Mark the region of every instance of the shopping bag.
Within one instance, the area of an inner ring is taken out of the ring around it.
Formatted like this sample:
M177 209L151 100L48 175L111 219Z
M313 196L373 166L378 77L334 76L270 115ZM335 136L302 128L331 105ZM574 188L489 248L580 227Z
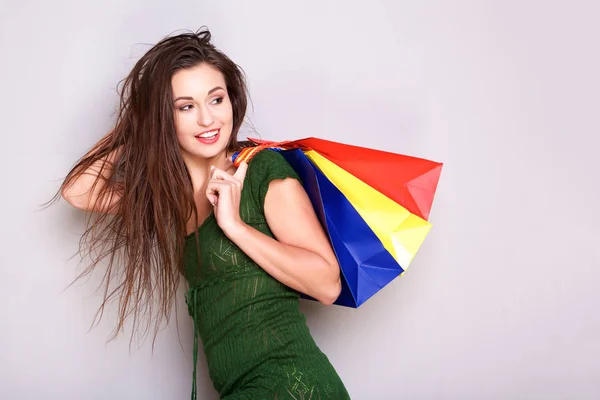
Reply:
M293 141L276 142L251 139L257 146L244 149L235 155L234 164L251 159L254 154L262 150L280 151L301 177L321 223L327 232L341 267L344 285L338 304L357 307L407 269L431 229L431 225L427 220L443 164L423 159L312 138Z
M403 272L404 270L385 248L377 236L366 223L344 195L325 176L309 159L301 150L281 151L281 153L299 176L315 211L323 227L327 233L337 258L340 265L342 281L342 292L334 304L357 308Z
M267 147L282 149L299 148L305 150L314 150L333 163L405 208L411 213L424 219L428 220L443 165L442 163L420 158L320 139L312 137L297 140L278 142L260 140L252 138L247 138L253 142L259 144L259 149Z
M310 160L345 197L403 269L407 270L414 257L431 229L431 224L417 215L412 214L408 210L330 161L312 149L304 153Z

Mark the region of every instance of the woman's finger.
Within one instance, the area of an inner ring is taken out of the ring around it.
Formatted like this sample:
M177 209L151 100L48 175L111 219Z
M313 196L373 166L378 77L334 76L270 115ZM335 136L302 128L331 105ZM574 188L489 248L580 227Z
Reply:
M206 191L206 196L213 206L217 204L219 196L227 190L231 190L231 188L234 184L234 183L216 179L211 179L208 183Z
M243 178L242 180L238 179L235 175L232 175L225 171L216 167L212 170L210 179L216 179L225 181L233 183L241 190L243 187Z
M234 179L232 175L221 169L216 167L213 167L209 176L209 179L219 179L233 181Z
M237 170L233 176L236 179L241 182L244 182L246 174L248 168L248 164L244 161L242 161Z

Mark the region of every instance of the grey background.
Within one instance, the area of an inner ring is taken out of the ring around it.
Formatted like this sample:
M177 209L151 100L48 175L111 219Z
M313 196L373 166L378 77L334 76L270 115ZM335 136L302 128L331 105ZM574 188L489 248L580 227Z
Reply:
M114 313L87 333L100 298L93 293L101 274L64 291L77 269L77 259L71 259L85 219L63 202L45 211L35 210L52 196L72 163L110 128L117 99L114 88L148 46L176 29L210 27L217 45L247 71L254 108L248 115L262 138L284 139L316 136L428 158L446 163L431 215L432 230L407 273L357 310L301 303L317 342L333 361L354 399L600 399L599 253L595 248L599 238L598 146L600 97L599 4L593 1L301 1L223 1L109 0L102 2L37 1L3 2L0 8L0 106L3 150L0 159L3 180L0 268L0 399L188 399L191 381L191 327L183 301L178 302L178 316L159 337L153 353L148 342L130 349L127 335L105 345L114 322ZM199 398L216 400L201 356Z

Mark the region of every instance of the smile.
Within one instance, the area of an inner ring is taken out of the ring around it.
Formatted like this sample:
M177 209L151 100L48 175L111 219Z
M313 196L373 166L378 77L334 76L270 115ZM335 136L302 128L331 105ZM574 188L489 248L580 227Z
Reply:
M199 141L205 144L209 144L213 143L217 141L219 137L220 129L214 129L216 130L212 130L204 132L195 136Z

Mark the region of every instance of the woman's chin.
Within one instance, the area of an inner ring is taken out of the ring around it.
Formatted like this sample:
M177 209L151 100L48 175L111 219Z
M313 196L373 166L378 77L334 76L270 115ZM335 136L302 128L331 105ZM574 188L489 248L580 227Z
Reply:
M221 156L226 157L228 141L226 137L221 137L217 142L210 144L206 144L197 142L193 143L189 143L186 147L181 146L181 151L185 158L189 158L193 159L197 161L204 160L213 159L217 158Z
M227 145L220 145L214 144L216 145L207 146L201 149L198 149L195 153L195 157L202 159L212 159L217 158L221 156L226 157Z

